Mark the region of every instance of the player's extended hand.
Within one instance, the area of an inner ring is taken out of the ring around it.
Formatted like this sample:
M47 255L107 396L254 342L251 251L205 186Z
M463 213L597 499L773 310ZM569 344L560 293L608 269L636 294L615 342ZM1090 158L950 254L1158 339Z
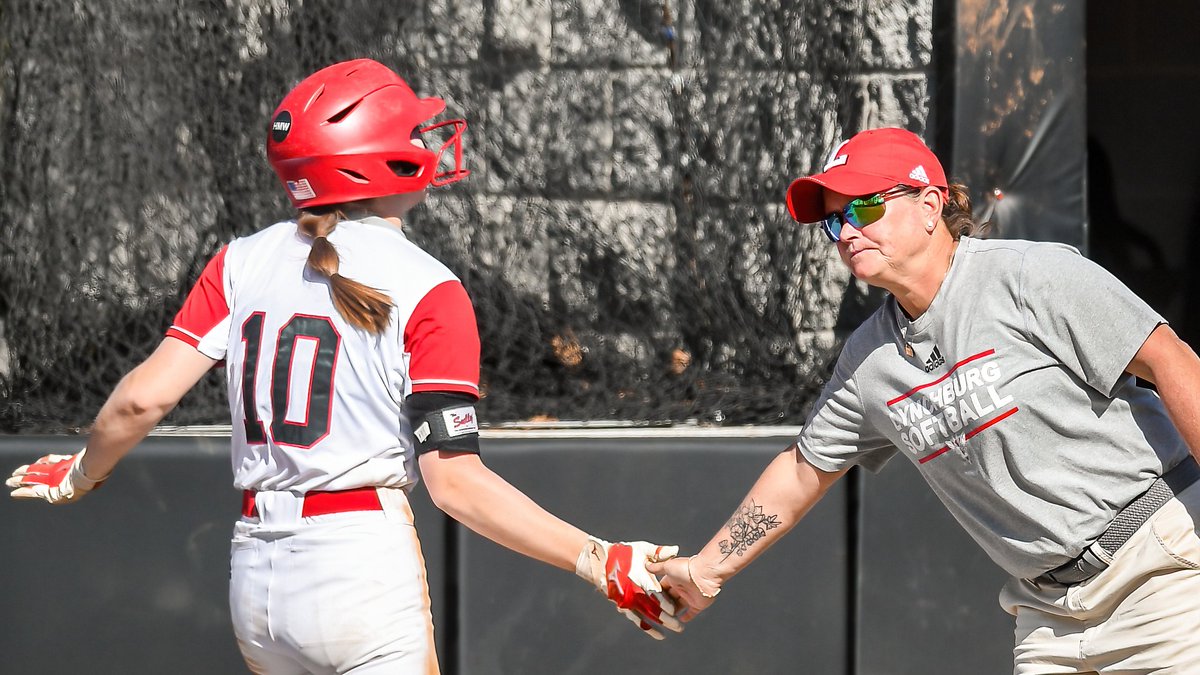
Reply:
M675 605L664 593L657 579L646 570L647 563L666 561L678 554L678 546L659 546L643 541L613 544L590 536L576 561L576 574L587 581L617 605L618 610L651 637L660 640L664 637L655 627L662 626L676 632L682 632L683 626L675 617Z
M713 603L721 588L720 581L710 574L708 568L693 556L684 558L675 557L661 562L652 562L647 565L648 572L661 576L663 589L680 610L676 615L682 622L688 622Z
M31 465L24 465L16 469L6 481L7 486L15 489L10 493L13 498L24 499L43 499L52 504L63 504L76 501L81 498L88 492L100 486L106 478L92 479L85 475L82 468L82 461L86 449L74 455L50 454L42 457Z

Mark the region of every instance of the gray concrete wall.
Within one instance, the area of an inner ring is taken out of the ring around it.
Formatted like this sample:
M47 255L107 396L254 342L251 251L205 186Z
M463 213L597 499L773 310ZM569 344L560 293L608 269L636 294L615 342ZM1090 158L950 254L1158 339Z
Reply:
M423 94L445 97L449 114L470 120L464 146L471 177L436 194L408 223L408 233L462 276L475 303L484 340L485 415L492 422L548 416L564 419L624 418L769 423L799 422L842 333L866 314L865 289L853 284L816 228L798 228L785 214L784 191L791 178L815 170L838 140L866 126L897 125L928 132L933 0L720 0L442 0L285 3L261 0L186 5L115 0L94 11L77 11L77 2L5 2L0 27L0 223L0 430L56 432L86 425L116 379L152 350L204 263L222 243L292 214L263 156L264 128L277 101L303 76L334 61L367 56L396 68ZM222 422L226 416L222 383L207 380L172 419L181 424ZM677 354L691 365L676 373Z
M466 40L448 39L437 28L449 15L429 5L427 41L416 45L433 66L423 84L472 117L471 186L439 197L438 206L414 221L414 236L446 258L509 287L520 305L550 309L535 343L485 339L485 376L502 391L517 363L537 368L543 355L567 369L572 386L560 397L531 397L517 415L573 416L573 397L597 399L615 417L696 418L747 423L798 421L845 330L867 315L866 287L853 285L829 244L815 228L798 228L787 215L783 195L792 178L818 169L837 142L863 127L897 125L925 134L930 106L933 2L789 2L688 0L683 2L497 3L470 9L456 6L453 17L467 27ZM578 347L582 364L536 348L557 339ZM677 349L691 356L692 369L677 377L663 377ZM694 377L717 383L724 396L688 395ZM788 397L755 387L757 377L788 384ZM513 321L480 307L481 327ZM662 5L670 6L673 41L665 39ZM606 402L602 393L625 390L635 396ZM495 400L491 413L508 416L504 400Z

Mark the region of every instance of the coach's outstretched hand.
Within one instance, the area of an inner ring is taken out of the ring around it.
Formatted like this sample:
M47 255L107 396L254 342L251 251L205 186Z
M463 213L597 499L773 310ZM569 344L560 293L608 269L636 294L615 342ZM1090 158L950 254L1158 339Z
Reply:
M648 565L648 573L661 575L664 591L675 603L678 610L676 617L683 622L691 621L698 614L712 604L721 589L720 581L713 575L708 567L696 560L696 556L682 558L675 557L665 561L651 561Z
M6 481L7 486L15 489L10 493L13 498L24 499L43 499L52 504L63 504L76 501L92 490L99 487L107 477L96 479L89 478L82 469L82 462L86 449L74 455L50 454L42 457L31 465L24 465L16 469Z
M645 570L647 562L662 562L677 556L678 546L659 546L643 541L613 544L590 536L576 561L576 573L616 604L619 611L651 637L662 641L664 635L655 628L659 625L675 632L681 632L684 628L675 615L675 604L663 592L657 578Z

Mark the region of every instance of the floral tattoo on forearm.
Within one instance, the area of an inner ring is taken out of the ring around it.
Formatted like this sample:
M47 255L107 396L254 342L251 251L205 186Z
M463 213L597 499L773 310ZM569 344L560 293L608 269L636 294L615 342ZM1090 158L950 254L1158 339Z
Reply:
M730 538L721 540L719 544L720 550L726 558L734 554L742 556L749 546L763 538L767 532L780 526L779 517L773 514L764 514L763 507L758 505L751 499L748 504L744 504L730 519L727 524L730 532Z

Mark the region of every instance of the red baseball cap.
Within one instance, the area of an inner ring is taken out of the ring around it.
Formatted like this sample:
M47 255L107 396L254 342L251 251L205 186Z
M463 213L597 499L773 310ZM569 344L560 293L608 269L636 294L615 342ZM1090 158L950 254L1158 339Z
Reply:
M823 200L823 188L853 196L868 195L884 191L899 185L922 187L934 186L946 189L948 185L945 173L939 160L916 134L900 128L880 128L860 132L838 146L831 154L821 173L796 179L788 188L787 203L791 215L799 222L808 223L818 222L826 215Z

